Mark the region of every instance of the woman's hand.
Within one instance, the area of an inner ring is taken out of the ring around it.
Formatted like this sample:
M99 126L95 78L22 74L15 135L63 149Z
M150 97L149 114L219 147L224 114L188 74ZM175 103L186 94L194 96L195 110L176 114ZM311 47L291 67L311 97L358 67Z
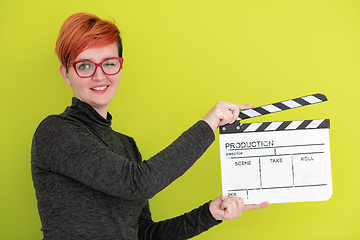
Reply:
M242 198L236 197L226 197L220 196L210 202L209 207L211 213L213 217L217 220L228 220L235 219L241 217L243 211L249 210L260 209L264 208L270 204L268 202L264 202L260 204L258 204L244 205L244 202Z
M230 123L230 124L234 122L238 117L241 109L242 110L253 108L253 105L240 105L238 104L219 101L216 104L204 117L205 118L201 119L208 123L215 133L216 128L220 126Z

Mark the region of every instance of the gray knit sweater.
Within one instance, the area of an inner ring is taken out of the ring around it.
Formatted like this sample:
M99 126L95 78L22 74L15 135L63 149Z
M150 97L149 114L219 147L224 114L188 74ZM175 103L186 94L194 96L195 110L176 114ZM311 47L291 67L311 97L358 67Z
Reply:
M190 238L220 223L212 217L207 203L192 211L176 218L154 223L149 209L148 200L188 170L210 145L214 140L214 134L206 122L199 121L166 148L148 160L143 162L134 140L111 129L111 114L106 120L102 117L89 105L73 97L72 105L59 115L52 115L43 120L34 134L31 153L31 163L32 175L38 203L38 209L41 220L44 239L132 239L163 239L170 240Z

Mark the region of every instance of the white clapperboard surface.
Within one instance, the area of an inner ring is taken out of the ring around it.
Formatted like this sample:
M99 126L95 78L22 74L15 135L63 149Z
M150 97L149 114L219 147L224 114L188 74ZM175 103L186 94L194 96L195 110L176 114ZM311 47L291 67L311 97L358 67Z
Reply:
M290 109L327 101L326 97L320 93L241 111L238 120L233 123L222 126L219 130L219 135L221 162L221 168L223 195L242 197L245 204L256 204L266 201L273 203L316 201L328 200L332 194L332 185L329 136L330 120L326 119L274 122L250 123L241 124L241 120Z

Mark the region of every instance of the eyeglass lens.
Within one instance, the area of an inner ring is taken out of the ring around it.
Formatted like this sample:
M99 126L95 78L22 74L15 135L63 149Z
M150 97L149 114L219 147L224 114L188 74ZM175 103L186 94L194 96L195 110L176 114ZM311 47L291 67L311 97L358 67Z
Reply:
M80 62L76 64L76 70L78 74L82 77L87 77L93 75L94 71L96 70L96 66L94 63L85 61L87 62ZM118 73L119 72L121 65L121 63L119 59L110 59L105 61L104 61L101 66L104 73L109 75Z

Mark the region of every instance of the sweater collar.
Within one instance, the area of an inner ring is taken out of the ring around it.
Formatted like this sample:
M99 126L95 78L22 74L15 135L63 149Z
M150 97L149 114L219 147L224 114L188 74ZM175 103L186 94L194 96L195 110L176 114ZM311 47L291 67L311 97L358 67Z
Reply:
M107 115L107 119L103 118L93 107L86 103L80 100L73 96L72 101L72 105L67 108L65 112L65 113L69 114L73 117L87 124L98 124L103 126L110 127L111 125L112 117L110 113L108 111Z

